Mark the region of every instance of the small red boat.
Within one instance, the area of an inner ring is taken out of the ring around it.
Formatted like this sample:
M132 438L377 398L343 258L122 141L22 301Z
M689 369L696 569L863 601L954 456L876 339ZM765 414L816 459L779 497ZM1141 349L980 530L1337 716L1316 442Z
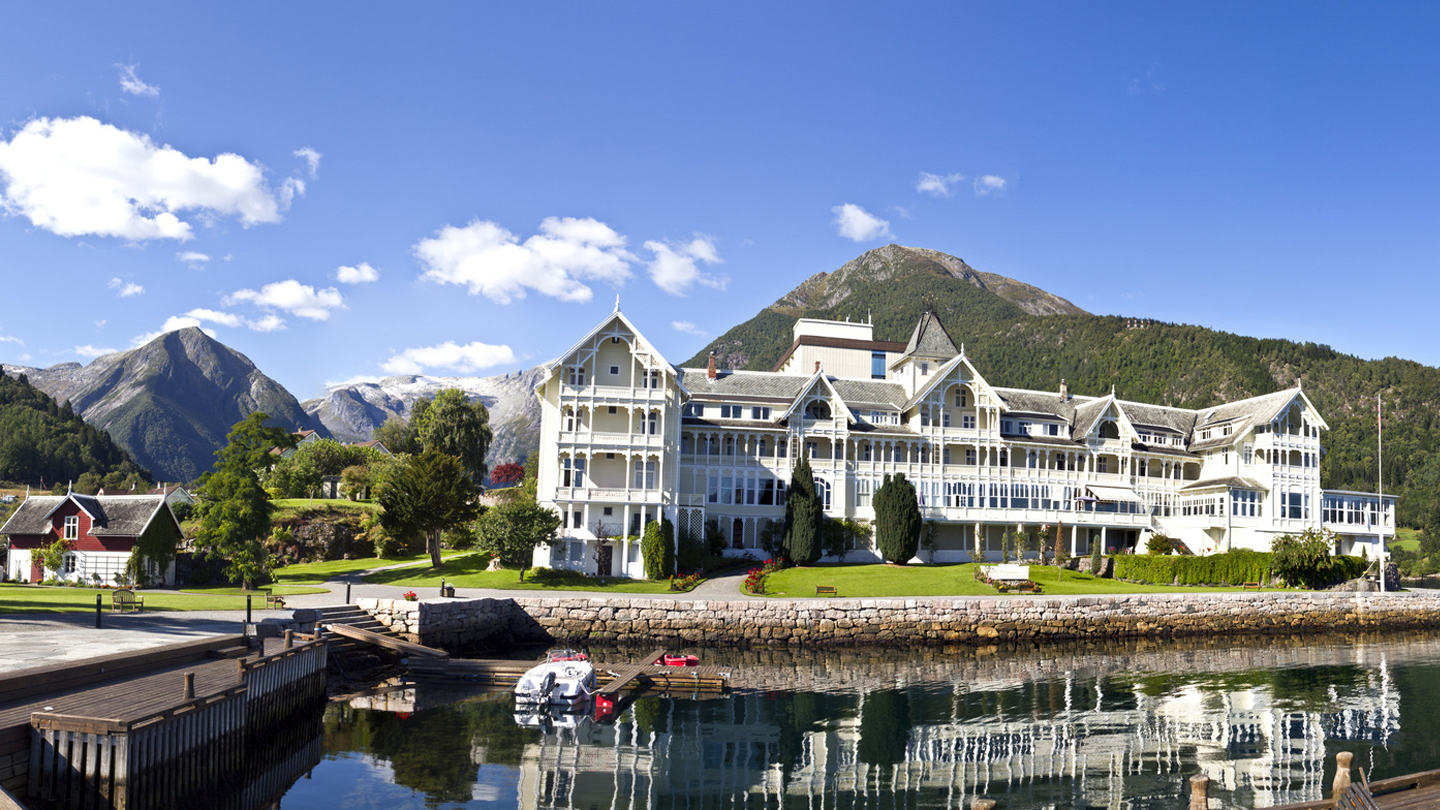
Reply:
M691 667L699 665L699 661L698 656L687 654L677 654L665 653L653 662L656 665L679 667Z

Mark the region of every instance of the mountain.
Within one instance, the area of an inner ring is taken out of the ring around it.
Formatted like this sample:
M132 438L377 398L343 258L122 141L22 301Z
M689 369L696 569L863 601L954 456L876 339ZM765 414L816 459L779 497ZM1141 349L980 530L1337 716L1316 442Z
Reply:
M486 459L490 466L526 457L538 447L540 414L539 402L533 391L541 376L540 366L525 371L488 377L447 377L408 375L389 377L376 382L351 383L327 387L325 396L302 403L305 412L323 424L340 441L362 441L370 438L374 430L392 416L408 418L415 401L449 388L460 388L473 400L479 399L489 411L493 440Z
M25 374L32 385L61 402L67 402L88 424L105 431L160 481L191 481L212 467L215 451L222 446L232 426L254 411L263 411L285 429L323 429L286 389L259 371L249 359L193 327L167 333L136 349L102 356L85 366L73 362L42 369L7 365L2 368L13 376Z
M866 252L833 272L814 274L757 316L723 334L683 366L704 367L709 351L717 351L721 367L768 370L792 342L791 328L798 317L873 320L877 339L906 340L921 312L932 305L953 334L961 323L984 324L1011 323L1029 316L1088 313L1064 299L1030 285L1003 276L977 271L959 258L937 251L892 244Z
M981 373L994 385L1053 391L1064 378L1076 394L1104 395L1113 388L1120 398L1190 408L1200 408L1287 388L1299 382L1329 424L1321 481L1326 488L1374 491L1377 486L1376 395L1382 396L1385 410L1384 491L1398 495L1402 525L1440 525L1440 369L1401 359L1364 360L1319 344L1245 337L1194 326L1160 323L1145 319L1091 315L1060 298L1021 282L973 270L960 259L933 251L891 245L868 252L834 272L816 274L751 319L727 331L683 365L703 368L708 353L715 350L720 367L769 370L791 343L793 322L800 317L873 320L875 340L906 341L923 310L932 307Z
M30 384L23 375L14 378L0 372L0 480L49 487L57 483L75 482L83 484L82 475L91 474L102 484L105 477L118 475L122 481L111 481L116 485L132 477L146 477L144 473L123 449L116 445L107 434L87 423L67 405L63 405Z

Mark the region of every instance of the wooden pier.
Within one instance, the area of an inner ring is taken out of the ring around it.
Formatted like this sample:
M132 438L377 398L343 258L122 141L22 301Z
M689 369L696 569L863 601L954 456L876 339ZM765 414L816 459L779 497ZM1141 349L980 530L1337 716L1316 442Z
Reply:
M146 653L110 657L76 667L47 668L0 680L0 691L8 700L0 706L0 762L10 763L3 785L11 794L49 806L130 809L176 807L228 784L243 788L236 780L255 768L250 756L261 741L292 722L306 708L324 705L327 648L323 639L287 634L284 639L270 639L254 652L245 647L243 637L224 637ZM293 760L295 755L287 751L282 760ZM23 767L18 758L24 745ZM46 675L54 681L46 688Z
M620 692L647 689L677 693L719 693L730 686L731 672L728 667L706 666L684 667L663 666L651 663L666 652L662 648L640 659L640 663L618 665L593 663L599 684L596 693L612 697ZM541 661L525 661L501 659L461 659L433 656L411 656L407 663L408 674L417 681L467 681L480 683L493 688L507 688L515 686L524 673Z

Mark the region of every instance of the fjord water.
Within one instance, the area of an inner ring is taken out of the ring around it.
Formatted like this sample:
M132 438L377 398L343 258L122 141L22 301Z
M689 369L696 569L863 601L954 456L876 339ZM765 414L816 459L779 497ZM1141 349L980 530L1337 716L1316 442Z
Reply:
M1355 763L1377 778L1440 767L1440 635L1271 637L1010 649L790 651L705 651L705 661L731 666L739 689L721 698L646 695L610 723L517 725L509 695L421 685L329 707L324 718L324 758L282 798L284 808L433 808L437 807L692 808L966 808L977 795L997 799L1001 808L1184 808L1189 776L1205 773L1221 806L1253 808L1317 799L1329 791L1337 751L1355 752ZM606 651L597 660L628 660L622 651Z

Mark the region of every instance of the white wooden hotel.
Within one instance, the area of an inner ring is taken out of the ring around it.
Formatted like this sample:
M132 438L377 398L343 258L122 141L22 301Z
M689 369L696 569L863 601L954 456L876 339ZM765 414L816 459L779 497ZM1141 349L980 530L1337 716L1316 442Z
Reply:
M800 455L808 456L828 516L873 520L871 498L887 474L904 473L920 494L923 516L937 528L934 550L921 548L921 561L952 562L999 558L1003 533L1059 528L1072 557L1088 554L1094 542L1109 552L1139 548L1152 533L1179 539L1196 555L1242 548L1267 550L1274 538L1312 528L1334 531L1338 553L1374 555L1394 532L1392 497L1320 489L1323 419L1300 387L1196 410L1070 393L1062 379L1051 392L995 387L977 371L934 314L923 314L907 343L874 340L871 324L803 319L795 323L793 344L770 372L683 368L668 363L618 309L551 364L535 391L542 404L539 499L562 514L561 542L536 550L535 564L608 576L643 577L639 543L644 524L662 515L699 537L712 521L724 535L730 554L764 558L760 541L769 526L782 522L787 484ZM849 551L846 560L879 559L873 548Z

